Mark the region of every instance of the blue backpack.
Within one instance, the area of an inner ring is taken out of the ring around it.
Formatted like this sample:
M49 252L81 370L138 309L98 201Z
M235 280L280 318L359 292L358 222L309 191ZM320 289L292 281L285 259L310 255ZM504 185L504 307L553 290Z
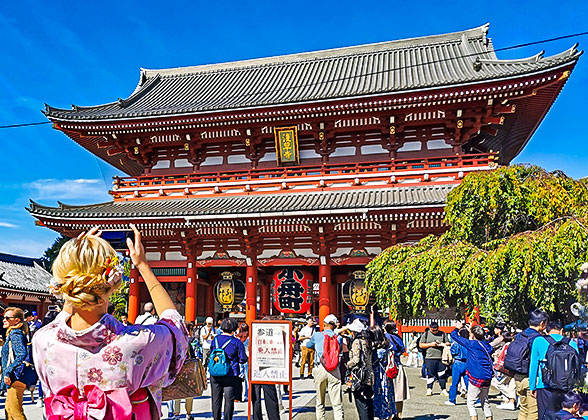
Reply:
M215 348L211 353L209 358L208 367L211 376L226 376L231 368L231 365L229 361L225 352L225 349L232 340L231 337L223 346L219 348L218 341L218 337L215 337L214 344L215 344Z

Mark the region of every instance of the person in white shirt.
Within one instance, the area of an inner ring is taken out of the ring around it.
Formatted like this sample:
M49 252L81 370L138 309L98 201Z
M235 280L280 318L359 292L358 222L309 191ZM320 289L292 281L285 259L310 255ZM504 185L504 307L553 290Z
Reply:
M315 327L314 319L311 317L307 319L307 324L300 330L299 335L299 339L301 342L301 351L302 353L300 365L300 377L304 378L305 365L308 364L308 378L313 378L312 373L314 365L314 349L306 347L306 345L314 333L315 331L314 325Z
M205 321L205 325L200 329L200 337L202 348L203 360L203 364L206 370L208 367L208 362L211 350L211 345L214 338L216 336L214 327L213 326L214 321L212 317L208 317Z
M144 313L136 318L135 323L137 325L154 325L158 320L153 303L149 302L144 305Z

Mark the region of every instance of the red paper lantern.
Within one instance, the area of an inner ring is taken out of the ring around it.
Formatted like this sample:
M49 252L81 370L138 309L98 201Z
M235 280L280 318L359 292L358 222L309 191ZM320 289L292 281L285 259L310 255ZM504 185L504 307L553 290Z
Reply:
M295 268L285 268L275 272L273 276L272 287L272 301L275 307L282 313L305 313L310 309L312 302L313 280L312 276L309 272Z

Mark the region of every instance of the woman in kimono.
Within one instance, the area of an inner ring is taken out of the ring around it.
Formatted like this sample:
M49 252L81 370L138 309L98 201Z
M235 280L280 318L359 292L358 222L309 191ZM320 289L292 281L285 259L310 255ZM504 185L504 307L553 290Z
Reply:
M53 265L53 278L50 290L65 301L64 308L52 323L38 330L33 339L34 360L46 396L45 415L49 418L68 418L73 417L87 419L132 420L159 419L161 415L161 390L172 383L182 367L187 350L187 334L181 318L167 292L152 272L146 260L140 232L131 224L136 240L126 239L132 262L143 278L160 320L154 325L125 326L107 313L108 297L121 285L123 269L113 248L99 236L96 228L69 241L62 248Z
M394 380L389 378L386 373L390 354L393 350L388 339L385 335L384 331L380 326L376 325L370 328L373 338L373 364L375 380L374 385L374 415L381 420L393 419L397 414L395 399Z

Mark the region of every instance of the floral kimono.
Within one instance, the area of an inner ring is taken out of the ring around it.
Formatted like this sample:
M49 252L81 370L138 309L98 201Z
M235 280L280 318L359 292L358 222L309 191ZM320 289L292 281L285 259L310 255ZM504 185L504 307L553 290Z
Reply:
M47 398L45 410L48 419L67 419L80 410L84 410L83 419L130 419L134 413L136 420L160 419L162 388L171 384L182 367L187 350L187 334L180 315L176 310L167 310L162 313L160 321L153 325L137 325L125 326L108 313L94 325L83 331L75 331L66 324L71 315L63 310L53 322L38 331L33 338L33 351L36 368ZM172 361L172 354L177 359Z

